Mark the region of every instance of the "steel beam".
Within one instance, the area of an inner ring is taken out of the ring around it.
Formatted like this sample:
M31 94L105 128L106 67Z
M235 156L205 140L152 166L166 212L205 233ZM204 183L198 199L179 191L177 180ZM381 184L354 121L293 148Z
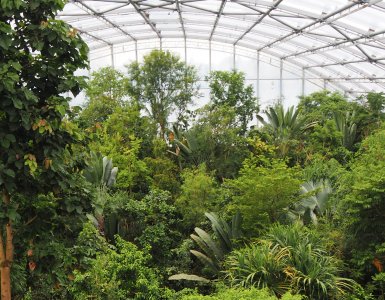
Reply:
M257 55L257 98L260 98L260 53L258 50Z
M227 1L228 0L222 0L222 2L216 17L212 30L210 34L209 40L211 40L213 36L217 26L220 18L222 14Z
M73 1L74 4L76 4L80 5L82 9L86 11L88 13L90 13L95 17L100 19L111 26L117 30L121 32L126 36L128 36L131 40L135 41L136 39L129 33L120 28L120 26L119 26L105 17L103 14L100 14L94 10L89 6L86 4L82 2L84 1L76 0L78 1Z
M142 11L139 6L138 3L132 0L128 0L134 8L141 16L145 21L151 28L156 34L160 40L162 38L161 33L156 27L156 24L151 21L149 17L149 13Z
M261 15L255 23L250 27L239 37L237 39L234 43L235 46L240 40L244 38L244 36L250 32L253 28L263 21L264 18L270 14L270 12L271 12L278 7L278 5L284 0L276 0L273 5L265 12Z

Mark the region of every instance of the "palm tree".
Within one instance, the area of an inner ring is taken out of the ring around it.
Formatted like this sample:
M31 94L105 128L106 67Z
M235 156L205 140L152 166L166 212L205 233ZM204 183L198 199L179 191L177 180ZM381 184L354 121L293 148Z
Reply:
M283 105L279 104L273 107L269 107L267 111L266 109L264 112L266 116L266 121L261 115L257 115L258 120L262 123L267 131L271 134L274 139L274 142L279 146L281 154L285 155L289 148L289 142L294 139L297 139L301 133L307 129L312 127L316 124L315 122L307 123L305 119L300 116L300 111L293 106L289 107L285 112Z

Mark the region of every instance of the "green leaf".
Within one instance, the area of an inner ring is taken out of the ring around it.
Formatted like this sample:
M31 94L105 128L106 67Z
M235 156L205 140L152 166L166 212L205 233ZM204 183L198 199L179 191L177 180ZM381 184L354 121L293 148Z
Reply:
M15 221L19 218L19 214L17 213L16 209L12 208L13 209L8 209L8 210L7 214L9 219L13 221Z
M20 109L24 108L23 107L23 104L21 100L19 98L15 97L13 98L12 99L13 103L15 107L15 108Z
M9 36L2 36L0 39L0 47L4 49L4 50L8 50L12 43L12 38Z
M23 68L22 67L20 63L16 61L12 61L11 63L10 61L10 65L17 71L19 71Z
M61 105L57 105L59 106L56 106L56 110L63 116L65 115L66 111L65 107Z
M4 148L8 149L10 145L10 141L8 139L4 138L3 138L0 143L2 144L0 145Z
M15 136L12 134L6 134L5 138L9 140L10 142L15 143L16 141Z
M10 177L14 178L15 176L15 172L11 169L7 169L3 170L3 173Z

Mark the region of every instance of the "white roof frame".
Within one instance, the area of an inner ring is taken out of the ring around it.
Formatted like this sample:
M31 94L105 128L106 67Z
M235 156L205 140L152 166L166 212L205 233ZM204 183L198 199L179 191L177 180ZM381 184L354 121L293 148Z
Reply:
M367 91L372 90L365 86L365 82L375 83L377 92L385 89L385 3L381 0L213 0L70 0L58 17L76 28L89 44L91 50L132 42L137 46L138 41L159 39L161 44L163 39L172 38L183 38L185 47L187 39L198 39L213 42L226 43L234 47L243 47L262 54L269 55L306 71L314 76L344 88L340 83L351 80L361 90ZM378 22L369 22L373 13L384 17ZM371 63L370 72L359 66ZM353 22L360 19L363 22Z

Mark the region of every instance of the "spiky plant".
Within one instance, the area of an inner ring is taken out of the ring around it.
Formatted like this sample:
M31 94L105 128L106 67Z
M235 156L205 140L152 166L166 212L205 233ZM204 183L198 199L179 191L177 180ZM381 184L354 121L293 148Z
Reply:
M335 258L327 253L322 246L322 242L317 234L305 227L296 224L292 226L275 225L271 227L266 235L266 239L274 245L285 249L289 249L289 259L284 271L290 282L291 289L312 299L322 300L323 299L338 299L345 291L350 289L354 283L353 281L339 276L341 272L340 268L340 262Z
M286 265L289 258L290 252L288 248L284 248L267 241L261 241L261 242L247 246L242 249L233 251L228 257L225 264L225 277L232 286L250 287L253 286L259 288L268 288L273 291L276 295L282 295L290 288L290 284L287 280L284 271Z
M284 107L280 104L272 107L270 107L263 112L266 116L266 121L261 115L257 115L258 120L263 124L265 128L272 136L275 142L279 148L282 155L286 155L289 149L289 145L291 141L299 138L300 134L306 130L312 127L316 124L315 122L307 123L305 118L301 117L299 109L298 109L293 106L290 107L285 111Z

